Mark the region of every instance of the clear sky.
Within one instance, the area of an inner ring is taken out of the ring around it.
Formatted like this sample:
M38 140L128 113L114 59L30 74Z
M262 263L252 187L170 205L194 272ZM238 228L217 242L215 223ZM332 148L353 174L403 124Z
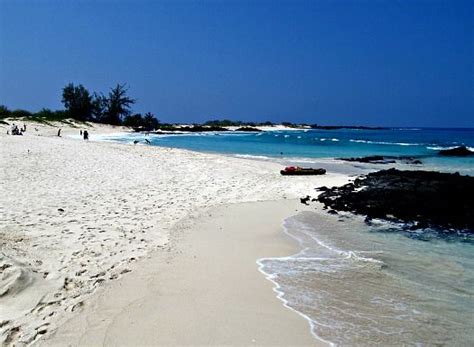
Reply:
M171 122L198 122L215 118L304 122L308 123L403 126L443 126L474 127L474 1L385 1L381 0L363 1L187 1L26 1L0 0L0 104L35 111L45 107L54 109L61 108L61 88L69 82L80 83L92 91L106 91L118 82L130 84L130 96L138 99L134 112L152 111L160 120Z

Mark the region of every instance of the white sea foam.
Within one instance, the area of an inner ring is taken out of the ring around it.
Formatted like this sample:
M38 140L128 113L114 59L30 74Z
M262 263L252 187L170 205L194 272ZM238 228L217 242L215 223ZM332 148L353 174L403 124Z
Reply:
M395 142L375 141L366 140L356 139L351 139L348 141L356 143L377 144L384 145L390 145L409 146L420 146L425 144L417 143L413 143Z
M377 266L382 266L383 262L373 258L360 256L356 253L381 253L376 251L370 252L359 252L342 250L321 240L302 223L297 223L297 228L293 225L291 233L288 223L286 219L283 224L283 230L286 235L296 240L301 248L299 252L290 256L267 258L262 258L257 260L258 270L270 281L274 284L273 290L277 294L277 298L282 301L285 307L297 313L309 322L311 334L317 339L323 341L333 346L336 345L332 342L324 339L317 334L317 327L331 328L332 327L319 321L314 317L309 316L291 306L289 301L285 298L286 292L278 282L278 272L272 273L265 270L266 262L277 262L285 263L290 262L294 265L308 263L308 271L333 272L334 270L341 269L345 267L344 263L338 263L347 259L351 262L362 262L378 264ZM311 256L312 250L308 243L309 239L328 252L322 252L321 256ZM320 267L315 267L315 261L323 265ZM300 235L295 234L296 229Z
M336 138L320 138L322 139L318 139L323 142L326 141L339 142L340 140Z
M446 147L441 146L437 146L431 147L433 146L430 146L426 147L427 149L439 151L440 150L447 150L456 148L458 146L444 146Z
M453 149L458 147L460 146L433 146L435 147L428 146L427 149L439 151L442 150L448 150ZM470 147L466 146L467 149L471 151L474 151L474 147Z
M347 217L346 213L333 216L312 212L303 212L286 220L283 231L298 242L300 249L298 253L286 257L262 258L257 261L259 271L274 284L274 290L284 306L297 312L309 322L313 336L329 340L334 344L349 345L365 345L375 341L381 345L412 345L420 343L435 344L443 341L448 344L458 341L470 346L473 339L467 324L472 313L465 304L472 292L469 286L473 278L469 245L434 241L434 243L418 242L393 231L402 229L382 221L370 227L365 224L362 217ZM447 258L442 262L436 261L441 255ZM453 273L453 265L459 270ZM457 277L463 278L456 282Z
M247 159L267 160L271 160L273 158L266 156L256 155L240 154L236 154L235 157Z
M420 131L423 129L417 128L393 128L392 130L408 131Z
M289 259L294 259L305 250L301 250L300 252L295 255L287 257L271 258L261 258L256 261L258 266L258 270L264 275L266 279L274 284L273 291L277 294L277 298L283 303L283 306L301 316L309 322L310 328L310 332L316 339L328 343L331 347L336 345L330 341L325 340L316 334L315 329L318 322L307 315L297 310L290 306L288 300L285 299L285 293L279 283L275 280L278 274L267 273L264 269L265 265L264 262L269 260L274 261L286 261ZM294 238L288 231L284 222L283 225L283 229L286 234L293 238ZM299 242L300 246L302 245L301 240L295 239Z

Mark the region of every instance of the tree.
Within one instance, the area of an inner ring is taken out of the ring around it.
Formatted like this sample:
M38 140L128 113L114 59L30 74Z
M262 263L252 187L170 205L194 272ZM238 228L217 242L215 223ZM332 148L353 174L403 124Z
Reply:
M128 115L124 117L123 124L124 126L133 127L139 127L143 125L143 119L141 114L138 113L133 115Z
M106 117L106 113L108 106L108 99L101 93L96 93L94 92L92 99L92 115L94 120L98 122L104 122L104 121Z
M150 130L154 130L158 128L160 123L159 121L152 113L148 112L149 113L146 113L144 118L143 121L143 125L146 129Z
M6 118L10 116L11 112L5 105L0 105L0 118Z
M43 118L47 118L50 119L54 117L54 112L51 110L47 108L42 108L42 109L34 114L34 116Z
M240 121L234 121L226 119L222 120L219 120L215 120L206 121L204 124L204 125L209 126L226 127L231 126L240 126L244 124Z
M88 91L84 86L80 85L76 86L72 83L70 83L63 88L62 101L70 117L75 119L84 121L92 119L92 100L90 95Z
M117 125L121 124L123 117L130 115L131 111L130 107L134 104L136 100L131 98L127 96L127 91L126 84L117 84L116 88L112 88L109 94L106 113L104 118L105 118L106 123Z
M29 111L21 109L17 109L12 111L11 112L10 116L13 118L19 118L32 117L33 115L34 114Z
M125 116L122 124L129 127L138 128L141 130L151 131L159 128L160 124L159 120L151 113L149 112L145 114L145 117L138 113L133 115L129 115Z

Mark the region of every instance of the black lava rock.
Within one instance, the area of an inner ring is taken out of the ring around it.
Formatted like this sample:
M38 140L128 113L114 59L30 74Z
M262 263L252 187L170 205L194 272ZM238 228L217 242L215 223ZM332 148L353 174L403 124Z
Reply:
M370 156L361 157L341 158L337 158L340 160L352 162L368 163L373 164L391 164L399 162L407 164L422 164L421 160L416 158L412 156L389 156L374 155Z
M395 169L389 169L376 172L358 178L352 183L329 189L318 196L318 200L331 209L339 211L350 211L354 213L366 215L369 222L373 217L412 223L420 228L429 226L440 227L446 229L464 229L474 233L474 177L430 171L402 171Z
M303 204L308 205L308 201L312 198L309 196L304 197L306 198L300 198L300 202Z
M474 151L469 150L466 146L461 146L451 149L443 150L439 151L439 155L446 156L469 156L474 155Z

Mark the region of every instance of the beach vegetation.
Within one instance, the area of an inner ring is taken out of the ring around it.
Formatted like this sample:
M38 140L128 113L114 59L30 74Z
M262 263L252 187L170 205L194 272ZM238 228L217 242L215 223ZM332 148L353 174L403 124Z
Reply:
M149 130L149 131L161 128L160 122L151 112L147 112L144 117L139 113L131 115L125 116L123 121L123 125L135 128L140 128L140 130Z
M16 109L12 111L11 112L9 116L9 117L16 118L23 118L32 117L33 115L33 113L29 111L21 109Z
M93 93L92 102L92 114L93 120L97 121L98 122L105 122L105 117L108 105L108 98L101 93L97 93L95 92Z
M11 111L6 106L2 105L0 107L0 119L12 118L18 120L27 120L52 126L51 122L61 122L69 125L74 127L76 125L71 122L71 118L69 114L66 110L56 110L54 111L48 108L44 108L37 112L33 112L26 110L18 109ZM76 122L85 123L84 121L75 120ZM2 121L1 125L2 124L9 124Z
M243 122L239 121L234 121L226 119L222 120L211 120L204 123L204 125L209 126L225 127L234 126L239 126L243 125Z
M138 114L129 115L124 118L123 123L124 126L134 127L138 127L142 125L143 123L143 118L141 114L140 113L136 113Z
M65 109L54 111L45 107L36 113L19 109L11 111L6 105L0 105L0 118L27 118L32 121L48 124L48 122L61 122L73 126L77 123L87 124L91 121L105 124L129 126L137 130L150 131L159 129L163 131L225 131L229 127L237 127L241 129L248 127L269 126L274 126L273 122L248 122L225 119L216 119L207 121L202 124L195 124L191 127L177 127L171 124L161 123L150 111L144 115L137 113L133 113L132 107L137 100L129 96L127 84L118 84L105 95L100 92L91 92L81 84L75 84L71 82L62 88L62 99ZM294 126L291 122L284 125Z
M52 121L62 121L67 118L68 118L68 114L66 111L62 110L53 111L47 108L43 108L32 116L32 118L41 118L45 120Z
M137 101L127 95L128 89L126 84L117 84L109 93L106 105L105 113L103 117L103 122L114 125L118 125L122 124L122 119L131 114L131 106Z
M62 101L70 117L75 119L84 121L92 119L92 98L88 90L81 84L76 86L72 83L70 83L63 88Z
M148 112L145 114L144 121L144 126L147 128L152 129L156 129L159 127L160 123L159 121L152 113Z
M95 92L91 94L82 84L76 85L73 83L68 83L62 90L62 99L65 109L54 111L46 107L35 113L22 109L10 110L6 105L0 105L0 118L26 118L30 120L42 123L49 122L61 122L73 125L69 119L85 124L89 121L115 125L121 125L126 117L129 117L132 111L131 107L136 100L127 95L128 89L125 84L117 84L116 87L112 88L107 96ZM157 128L159 121L150 113L139 119L128 118L126 123L138 123L138 126Z
M4 105L0 105L0 119L2 118L6 118L10 117L11 113L11 111Z
M71 127L75 127L75 124L71 122L71 118L68 112L64 110L59 110L53 111L47 108L43 108L43 109L33 114L29 119L36 122L51 125L50 122L59 122L67 124L71 126ZM81 120L77 122L82 122Z
M163 131L178 131L182 129L172 124L166 123L159 123L157 129L159 129Z
M235 121L227 119L222 119L224 120L211 120L207 121L202 125L208 126L223 127L238 126L236 127L249 126L253 127L258 126L271 126L275 125L273 123L269 121L263 122L258 123L258 122Z

